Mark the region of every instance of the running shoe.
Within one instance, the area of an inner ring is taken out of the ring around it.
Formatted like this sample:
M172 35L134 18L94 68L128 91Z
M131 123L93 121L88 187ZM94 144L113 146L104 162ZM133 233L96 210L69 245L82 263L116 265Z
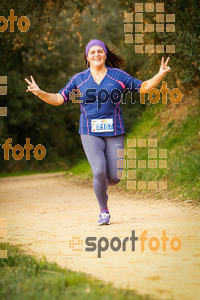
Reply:
M98 223L98 225L109 225L110 223L110 214L105 212L101 212L103 213L100 213Z

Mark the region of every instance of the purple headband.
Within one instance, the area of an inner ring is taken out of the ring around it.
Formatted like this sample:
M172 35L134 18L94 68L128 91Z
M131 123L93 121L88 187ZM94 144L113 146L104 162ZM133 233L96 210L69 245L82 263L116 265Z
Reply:
M107 50L105 45L102 41L97 39L94 39L89 42L88 43L85 48L85 52L86 56L87 57L89 50L92 46L98 46L102 47L105 52L107 58Z

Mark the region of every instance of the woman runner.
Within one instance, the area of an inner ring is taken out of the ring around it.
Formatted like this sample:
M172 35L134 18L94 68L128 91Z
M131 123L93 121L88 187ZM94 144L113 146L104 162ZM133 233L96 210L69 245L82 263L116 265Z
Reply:
M58 93L48 93L41 90L34 80L33 76L30 76L31 80L25 79L28 84L27 92L31 92L37 96L46 103L54 105L60 105L71 100L73 90L78 90L80 107L81 112L79 122L79 132L85 153L93 172L93 183L94 191L98 201L100 209L100 213L98 221L98 225L106 225L110 224L110 214L108 208L108 185L114 185L120 182L120 176L117 170L117 149L124 149L124 136L125 132L123 118L120 105L121 95L125 89L134 92L147 93L151 88L155 87L170 70L168 65L169 56L165 63L163 56L159 72L152 78L143 82L133 77L120 68L125 64L124 60L113 52L100 40L94 39L89 41L85 48L84 58L87 68L83 71L74 75Z

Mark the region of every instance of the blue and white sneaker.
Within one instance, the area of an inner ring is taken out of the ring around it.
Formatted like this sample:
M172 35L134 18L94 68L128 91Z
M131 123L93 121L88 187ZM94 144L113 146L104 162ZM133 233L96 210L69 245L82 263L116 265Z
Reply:
M101 212L99 216L98 225L109 225L110 223L110 214L105 212Z

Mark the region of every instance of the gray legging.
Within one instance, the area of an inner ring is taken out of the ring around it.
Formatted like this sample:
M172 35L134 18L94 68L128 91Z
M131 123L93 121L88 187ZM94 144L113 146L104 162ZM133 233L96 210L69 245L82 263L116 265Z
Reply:
M107 208L108 195L107 193L108 185L113 185L119 183L120 179L117 176L117 149L124 149L124 134L110 137L100 137L92 135L85 135L81 134L81 139L84 150L93 172L93 184L94 190L101 210Z

